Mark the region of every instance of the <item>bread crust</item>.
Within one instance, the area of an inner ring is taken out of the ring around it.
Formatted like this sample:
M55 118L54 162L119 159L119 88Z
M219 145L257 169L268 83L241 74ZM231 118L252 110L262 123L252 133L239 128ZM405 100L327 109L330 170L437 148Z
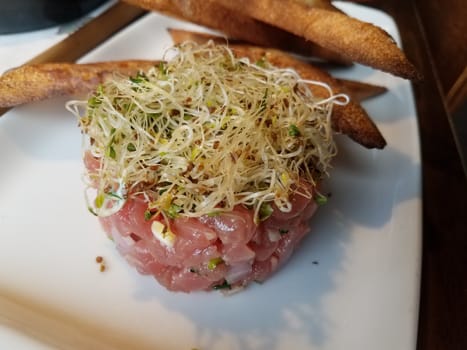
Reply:
M420 80L421 76L402 51L397 46L392 37L382 29L372 24L361 21L336 11L317 7L311 7L295 0L283 0L279 1L269 0L239 0L235 1L225 0L215 0L218 4L252 17L260 21L276 26L313 42L323 47L339 53L350 60L384 71L403 78L414 80Z
M11 107L30 102L42 100L57 96L77 94L91 91L108 78L112 77L116 73L128 76L135 74L141 70L146 70L158 63L156 61L129 60L125 61L113 61L85 64L63 63L49 63L30 65L25 65L8 71L0 77L0 107L4 108Z
M351 65L350 61L337 52L324 48L299 36L293 34L277 27L257 20L234 9L227 8L212 0L123 0L126 2L145 9L162 13L169 16L188 21L213 29L221 31L231 38L243 40L258 45L268 47L273 47L303 55L315 57L327 61L343 65Z

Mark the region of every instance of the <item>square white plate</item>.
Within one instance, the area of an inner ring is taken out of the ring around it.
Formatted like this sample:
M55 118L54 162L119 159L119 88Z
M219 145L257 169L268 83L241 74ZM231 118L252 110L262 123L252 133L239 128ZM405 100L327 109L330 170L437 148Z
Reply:
M421 225L420 160L417 122L410 82L357 65L353 68L336 72L340 76L388 86L390 92L363 103L389 142L384 150L367 150L339 135L339 153L327 187L333 192L329 203L321 208L311 223L311 233L289 263L263 285L253 285L241 293L228 297L216 292L187 294L169 293L151 278L138 275L117 253L93 216L88 213L83 196L81 152L81 136L75 119L63 108L67 98L59 98L15 108L0 119L0 348L119 349L296 349L380 349L414 349L416 343L421 246ZM193 28L198 27L150 13L84 58L83 62L132 58L158 59L171 44L166 27ZM399 35L394 21L382 12L349 3L339 3L340 7L353 16L378 24L399 41ZM107 263L107 270L102 274L94 259L101 254Z

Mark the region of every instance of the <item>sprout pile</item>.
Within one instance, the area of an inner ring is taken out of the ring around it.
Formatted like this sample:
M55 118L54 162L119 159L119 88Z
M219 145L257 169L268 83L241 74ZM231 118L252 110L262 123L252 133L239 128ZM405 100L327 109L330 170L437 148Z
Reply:
M331 160L336 153L330 122L333 104L347 103L346 95L334 95L328 86L318 82L302 80L294 70L273 68L265 59L254 63L244 58L236 58L230 48L209 43L202 45L184 43L169 50L170 59L130 78L117 76L100 86L87 101L70 101L67 106L79 119L80 127L86 136L85 153L96 160L97 167L88 167L86 177L89 191L95 192L87 197L90 210L98 216L107 216L119 210L128 198L143 197L152 213L160 213L167 218L196 217L230 211L238 204L253 209L255 220L261 221L273 207L285 212L291 211L290 194L303 189L299 182L305 181L315 185L328 173ZM330 98L322 99L312 94L308 84L318 84L328 89Z

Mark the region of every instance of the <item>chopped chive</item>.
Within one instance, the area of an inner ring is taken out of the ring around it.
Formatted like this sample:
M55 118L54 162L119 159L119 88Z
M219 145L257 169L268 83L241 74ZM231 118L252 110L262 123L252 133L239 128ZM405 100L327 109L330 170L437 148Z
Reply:
M193 147L191 151L190 158L192 161L196 159L197 156L201 153L201 149L199 147L195 146L196 147Z
M107 149L106 155L111 158L114 159L116 159L116 152L112 145L109 145L109 147Z
M228 283L228 282L224 280L225 281L221 284L213 286L213 289L216 290L227 289L231 289L231 285L229 284Z
M97 96L92 96L88 101L88 105L91 107L95 107L99 106L102 102Z
M208 269L212 271L213 270L220 264L222 264L224 262L222 258L218 257L217 258L213 258L209 260L208 265Z
M261 102L260 108L258 112L259 113L263 113L267 106L268 89L269 88L266 88L263 98Z
M300 136L300 132L298 127L294 124L291 124L288 129L289 136L296 137Z
M279 233L282 235L284 235L288 233L290 231L287 229L279 229Z
M148 79L146 75L142 72L138 72L136 76L134 77L130 77L129 80L136 84L139 84L143 82L148 81Z
M136 148L134 144L133 143L129 143L127 146L127 150L131 152L137 151L136 150Z
M167 70L166 66L164 62L160 62L158 66L159 72L162 74L160 75L166 76L167 74Z
M103 206L105 199L105 195L102 193L100 193L95 199L95 204L96 208L101 208Z
M265 68L266 64L266 62L267 62L265 57L264 56L262 57L255 62L256 65L262 68Z
M88 211L95 216L99 216L98 215L91 207L88 207Z
M273 209L270 203L262 203L259 210L259 219L262 221L266 220L268 217L272 215L273 211Z
M315 202L319 205L323 205L327 203L328 198L325 196L319 193L316 193L316 195L314 197Z
M179 214L182 209L183 208L179 206L174 204L171 204L169 208L166 213L170 218L174 219L179 216Z
M107 194L110 196L120 200L123 200L124 198L116 193L114 192L108 192Z
M150 210L146 210L144 213L144 217L145 221L149 221L152 218L153 214Z

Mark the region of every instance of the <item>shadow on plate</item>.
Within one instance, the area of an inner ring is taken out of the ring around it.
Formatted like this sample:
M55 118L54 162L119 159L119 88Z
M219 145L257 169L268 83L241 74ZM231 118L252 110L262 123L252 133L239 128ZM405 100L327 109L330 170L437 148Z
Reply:
M343 274L349 259L349 251L355 232L359 230L377 232L391 220L394 207L405 201L419 198L418 175L420 166L412 162L409 157L390 147L383 152L362 150L360 146L346 147L346 151L337 159L332 178L327 185L333 192L328 204L320 209L310 224L311 231L289 262L270 279L261 285L253 285L241 292L232 296L225 297L217 293L194 293L189 295L168 292L155 285L155 281L150 278L135 283L134 298L144 303L156 300L166 308L189 319L196 330L197 340L195 345L201 349L216 349L221 344L230 344L229 349L250 349L265 350L280 348L308 349L325 347L337 329L329 299L339 287L339 276Z

